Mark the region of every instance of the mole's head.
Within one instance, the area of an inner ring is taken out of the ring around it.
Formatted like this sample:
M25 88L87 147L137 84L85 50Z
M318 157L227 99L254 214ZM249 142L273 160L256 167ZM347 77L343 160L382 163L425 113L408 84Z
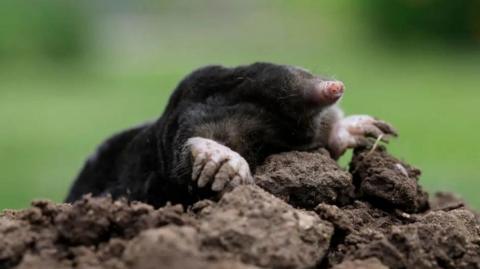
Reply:
M287 70L288 74L286 74L290 81L287 85L287 92L299 94L306 106L317 107L326 107L335 104L343 95L345 87L342 81L334 80L325 77L312 74L308 71L300 67L286 66L284 68Z
M279 65L267 63L256 63L246 67L250 72L249 78L251 79L250 85L254 85L257 93L261 92L263 97L269 102L275 103L281 106L281 109L288 113L304 113L311 114L322 110L336 103L342 97L344 90L344 85L341 81L329 79L325 77L312 74L303 68L285 65Z

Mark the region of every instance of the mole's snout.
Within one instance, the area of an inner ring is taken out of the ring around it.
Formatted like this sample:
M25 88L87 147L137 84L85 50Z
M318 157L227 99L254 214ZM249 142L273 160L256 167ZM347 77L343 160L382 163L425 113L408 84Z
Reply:
M333 98L338 98L342 96L344 91L344 84L340 81L327 81L326 84L325 89L326 87L327 94Z
M312 95L313 101L318 104L328 105L334 103L340 99L344 92L344 86L343 82L339 81L322 81L316 84L315 84Z

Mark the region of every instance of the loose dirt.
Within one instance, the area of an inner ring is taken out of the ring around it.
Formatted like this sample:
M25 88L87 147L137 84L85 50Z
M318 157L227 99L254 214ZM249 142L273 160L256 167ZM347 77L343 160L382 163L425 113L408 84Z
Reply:
M289 152L271 156L257 170L256 185L237 187L217 201L203 200L188 208L177 205L167 205L158 209L142 203L122 200L114 201L108 197L94 198L87 196L72 205L40 201L33 202L31 208L20 211L4 211L0 216L0 268L109 268L113 269L188 268L332 268L340 269L360 268L480 268L480 216L454 195L449 193L439 193L430 198L418 183L421 171L389 154L381 147L374 151L358 149L354 153L349 171L342 170L323 149L317 152Z

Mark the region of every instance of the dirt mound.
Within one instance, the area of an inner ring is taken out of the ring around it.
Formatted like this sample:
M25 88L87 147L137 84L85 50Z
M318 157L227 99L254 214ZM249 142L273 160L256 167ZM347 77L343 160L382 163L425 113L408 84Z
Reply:
M343 170L328 156L327 151L285 153L269 157L256 173L257 186L241 186L226 194L218 201L200 201L188 209L170 205L157 209L139 202L113 201L109 197L99 198L86 197L73 205L59 204L43 201L33 202L31 208L21 211L5 211L0 217L0 268L146 268L365 268L480 268L480 217L452 194L439 193L430 200L418 184L419 170L389 155L382 147L374 151L356 150L348 172Z

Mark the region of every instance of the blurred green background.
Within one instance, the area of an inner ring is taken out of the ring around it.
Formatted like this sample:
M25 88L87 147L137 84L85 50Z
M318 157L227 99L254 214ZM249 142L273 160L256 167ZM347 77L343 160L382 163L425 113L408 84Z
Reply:
M400 132L400 138L391 142L389 147L392 152L423 170L422 183L430 191L445 190L457 192L475 207L480 209L480 144L478 140L480 125L480 0L396 0L264 1L260 0L156 1L104 1L42 0L30 1L2 0L0 4L0 208L25 208L33 198L46 198L61 201L85 159L101 141L114 132L159 116L171 91L183 76L199 66L210 64L238 65L259 61L268 61L302 66L316 72L343 80L348 88L342 104L347 113L363 113L378 116L394 124Z

